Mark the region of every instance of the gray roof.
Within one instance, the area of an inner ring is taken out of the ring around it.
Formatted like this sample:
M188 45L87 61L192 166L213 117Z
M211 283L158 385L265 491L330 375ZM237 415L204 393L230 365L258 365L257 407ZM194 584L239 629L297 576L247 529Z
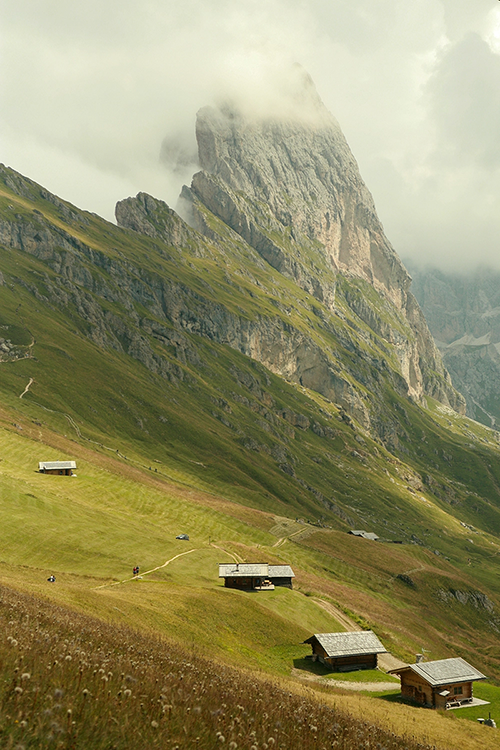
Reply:
M368 532L361 530L351 530L349 533L353 535L359 536L365 538L365 539L374 540L374 541L379 539L379 536L377 535L373 532Z
M76 469L76 461L50 461L48 462L39 462L39 472L43 469L51 470L66 469Z
M253 564L241 563L230 563L228 564L219 564L219 578L234 577L268 577L268 563Z
M329 657L336 657L354 655L364 655L371 654L386 653L386 650L375 634L371 631L358 631L354 632L326 633L313 635L303 643L311 643L313 638L316 638Z
M268 564L268 576L271 578L287 577L288 578L295 577L294 573L292 569L289 565L274 565Z
M437 687L451 683L466 682L486 679L486 676L480 672L463 659L458 657L409 665L398 670L391 670L391 672L398 673L410 669L420 676L433 687Z

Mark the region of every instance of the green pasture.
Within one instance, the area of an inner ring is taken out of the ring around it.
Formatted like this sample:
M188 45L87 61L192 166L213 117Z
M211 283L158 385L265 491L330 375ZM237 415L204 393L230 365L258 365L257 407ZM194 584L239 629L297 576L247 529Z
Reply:
M488 705L472 706L468 708L453 709L446 712L446 716L453 719L455 717L475 721L479 718L487 719L490 715L496 721L498 726L500 726L500 687L486 682L476 682L473 686L473 696L483 700L488 701Z

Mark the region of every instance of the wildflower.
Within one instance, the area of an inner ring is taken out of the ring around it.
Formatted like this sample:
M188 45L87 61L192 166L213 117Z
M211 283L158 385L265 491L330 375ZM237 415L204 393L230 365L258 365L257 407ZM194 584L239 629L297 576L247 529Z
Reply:
M23 693L23 689L21 687L17 686L16 686L14 690L14 692L19 693L17 694L21 694Z
M87 696L89 692L88 689L84 688L82 692L83 696Z
M232 740L229 744L229 750L237 750L237 743L233 741Z
M30 673L26 672L21 675L21 679L22 681L29 680L31 676Z
M153 720L152 722L151 720L151 727L156 728L154 729L158 728L159 725L157 721Z
M317 731L317 727L316 726L311 724L310 726L309 724L309 730L310 728L311 732L315 732Z
M225 737L221 734L219 734L218 738L219 742L224 743L225 741Z
M124 690L124 693L123 693L125 697L130 697L131 695L131 690L129 689Z
M274 737L269 737L267 741L268 745L273 745L275 744L275 740Z
M68 661L72 661L72 656L69 654L65 656L65 660Z

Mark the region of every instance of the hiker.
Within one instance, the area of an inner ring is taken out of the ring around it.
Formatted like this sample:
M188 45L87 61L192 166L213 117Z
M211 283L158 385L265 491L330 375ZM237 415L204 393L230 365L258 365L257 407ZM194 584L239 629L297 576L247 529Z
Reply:
M53 574L46 580L49 582L55 582L56 580L55 576Z

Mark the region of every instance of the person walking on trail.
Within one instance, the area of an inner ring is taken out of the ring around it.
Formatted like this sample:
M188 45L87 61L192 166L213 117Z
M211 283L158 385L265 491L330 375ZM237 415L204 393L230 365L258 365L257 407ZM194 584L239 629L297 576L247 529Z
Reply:
M135 566L133 569L133 575L136 576L139 574L139 566Z

